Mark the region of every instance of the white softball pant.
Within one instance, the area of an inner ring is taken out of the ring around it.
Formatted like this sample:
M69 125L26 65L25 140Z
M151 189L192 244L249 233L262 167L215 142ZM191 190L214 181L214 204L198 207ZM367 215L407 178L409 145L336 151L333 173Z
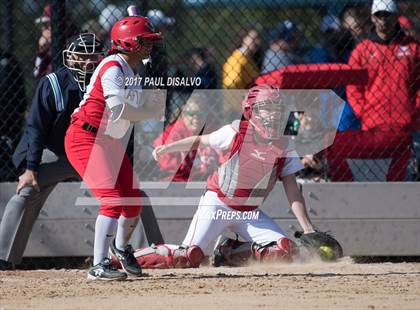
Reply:
M226 229L228 229L242 237L245 241L249 241L264 245L274 241L278 241L281 238L285 237L285 234L275 221L272 219L259 208L249 212L243 212L235 210L227 206L217 197L217 193L208 190L201 198L198 208L189 227L187 234L182 244L190 246L195 245L204 250L213 241Z

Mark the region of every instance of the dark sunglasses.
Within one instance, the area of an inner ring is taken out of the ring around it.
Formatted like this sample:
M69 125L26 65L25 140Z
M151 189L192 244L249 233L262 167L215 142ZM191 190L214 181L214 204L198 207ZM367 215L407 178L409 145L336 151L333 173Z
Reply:
M193 117L196 116L200 118L203 118L207 116L207 113L206 112L202 112L198 111L197 112L193 111L184 111L184 113L185 115Z
M380 12L376 12L375 15L374 13L375 17L382 18L388 18L394 15L395 14L385 11L378 11Z

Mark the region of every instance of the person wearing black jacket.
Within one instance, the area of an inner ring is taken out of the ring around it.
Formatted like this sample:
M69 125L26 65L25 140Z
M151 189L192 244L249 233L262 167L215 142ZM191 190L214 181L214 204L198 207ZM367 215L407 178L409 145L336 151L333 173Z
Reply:
M40 81L32 101L31 109L27 121L26 128L13 156L13 162L18 169L25 169L24 173L20 176L15 195L11 198L6 207L0 225L0 267L20 263L34 224L43 205L54 188L59 182L79 176L68 162L64 148L64 137L70 122L70 117L74 110L78 107L91 75L103 56L103 45L94 34L84 33L72 38L67 48L64 52L64 66L56 71L43 77Z

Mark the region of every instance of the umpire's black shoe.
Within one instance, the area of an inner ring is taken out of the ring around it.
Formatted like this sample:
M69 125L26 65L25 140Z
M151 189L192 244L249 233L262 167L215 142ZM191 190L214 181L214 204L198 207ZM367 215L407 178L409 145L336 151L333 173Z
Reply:
M90 268L89 270L87 279L90 280L96 280L113 281L124 280L127 278L127 274L125 272L121 272L116 269L112 264L110 259L108 258L104 258L100 263Z
M133 249L131 245L127 245L124 250L125 251L122 251L116 248L115 243L115 239L111 244L110 249L112 254L115 255L118 260L121 264L122 267L124 271L131 275L137 276L141 276L142 274L142 270L135 257Z
M7 261L0 259L0 271L3 271L15 269L12 267L14 267L13 264Z

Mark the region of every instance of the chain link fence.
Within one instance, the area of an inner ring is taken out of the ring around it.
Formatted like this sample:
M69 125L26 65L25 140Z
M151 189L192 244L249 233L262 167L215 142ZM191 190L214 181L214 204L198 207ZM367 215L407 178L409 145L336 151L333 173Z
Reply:
M154 49L152 56L152 70L146 74L152 77L200 77L200 89L247 89L260 75L272 77L290 72L289 79L293 79L296 66L303 75L294 87L304 89L329 88L330 82L320 83L319 72L331 70L331 79L341 78L334 90L346 103L340 120L336 125L338 133L333 145L326 150L316 154L308 154L302 159L306 167L299 177L304 181L419 181L420 134L420 45L415 41L420 39L420 3L416 1L399 1L396 8L393 1L358 1L297 0L293 1L256 0L202 0L144 1L139 2L94 0L45 2L24 0L18 1L4 0L0 5L2 19L0 100L0 156L1 160L0 181L15 181L19 174L11 162L11 156L23 132L26 115L38 81L44 76L62 65L61 51L68 37L81 31L95 32L109 47L109 32L114 22L127 14L126 8L132 4L137 5L142 15L147 15L156 28L164 34L165 46ZM150 155L163 126L148 122L134 136L134 151L138 145L142 160L136 171L145 180L159 180L171 177L175 180L188 179L191 167L198 164L199 172L191 179L202 180L217 166L217 155L207 150L188 159L183 172L179 165L165 167L156 165ZM187 115L180 113L195 87L191 86L168 87L165 128L173 128L175 123L202 116L192 107ZM230 118L230 111L240 111L240 106L226 108L221 100L220 106L212 107L206 119L213 120L209 130L223 126ZM290 116L286 131L292 134L311 129L311 121L299 110ZM366 81L355 85L346 85L349 80L358 78L350 68L365 69ZM350 67L334 71L333 67L324 64L349 64Z

